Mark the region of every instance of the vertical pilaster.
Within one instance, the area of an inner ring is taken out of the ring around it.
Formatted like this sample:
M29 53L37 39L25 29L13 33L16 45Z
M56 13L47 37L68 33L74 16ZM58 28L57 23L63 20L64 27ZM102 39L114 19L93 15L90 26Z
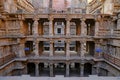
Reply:
M53 71L53 64L51 63L49 64L50 70L50 77L53 77L54 76Z
M20 44L19 45L19 57L25 57L25 51L24 50L25 46L25 42L21 40Z
M69 67L69 63L66 63L66 77L69 77L70 72Z
M52 16L50 16L49 21L49 35L52 36L53 36L53 20Z
M39 63L35 63L35 76L39 76Z
M100 63L98 61L96 69L96 74L99 75L100 69Z
M34 20L33 27L33 35L36 35L37 37L38 33L38 19L35 18Z
M53 56L54 52L54 45L53 47L54 43L53 41L50 41L50 52L49 56Z
M70 34L70 18L67 18L66 21L66 35L69 36Z
M83 18L81 20L81 34L82 36L86 36L87 34L87 27L85 21L87 19Z
M117 29L120 29L120 12L118 15L117 25Z
M83 77L84 75L84 63L81 63L80 66L80 76Z
M8 20L5 20L5 28L6 32L5 30L6 34L7 36L8 34L8 29L9 25Z
M84 58L86 53L86 41L81 41L81 58Z
M33 42L33 51L35 55L35 56L39 56L39 41L36 40L36 38Z
M99 26L99 21L100 20L96 19L95 26L95 36L98 36Z
M66 57L70 57L70 41L66 41Z

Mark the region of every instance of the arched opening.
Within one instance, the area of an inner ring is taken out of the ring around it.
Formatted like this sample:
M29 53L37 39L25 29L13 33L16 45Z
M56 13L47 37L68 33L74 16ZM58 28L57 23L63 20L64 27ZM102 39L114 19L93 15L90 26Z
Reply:
M39 63L39 75L42 76L49 76L49 65L46 63Z
M70 76L78 76L76 77L80 76L80 63L71 63L70 68Z
M64 75L65 77L66 73L66 64L64 63L56 63L58 64L54 64L54 75Z
M87 63L85 64L84 65L84 76L88 76L92 74L92 64L88 63Z
M33 63L28 63L27 66L27 74L32 75L30 76L35 76L35 64Z

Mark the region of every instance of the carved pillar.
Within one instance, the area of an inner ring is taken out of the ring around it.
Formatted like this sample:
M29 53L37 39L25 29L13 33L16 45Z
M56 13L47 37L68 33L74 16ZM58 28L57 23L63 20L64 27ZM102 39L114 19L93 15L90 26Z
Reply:
M81 63L80 66L80 76L83 77L84 75L84 63Z
M70 41L66 41L66 57L70 57Z
M5 25L6 35L10 34L8 33L8 29L9 25L8 20L5 20Z
M96 68L96 74L99 75L100 71L100 63L98 61Z
M35 76L39 76L39 63L35 63Z
M86 53L86 41L81 41L81 58L84 58Z
M33 53L36 55L34 56L39 56L39 41L36 40L36 38L33 42Z
M82 36L86 36L87 34L87 27L85 21L87 19L82 18L84 19L81 19L81 34Z
M70 33L70 19L68 19L70 18L66 19L66 35L68 35L69 37Z
M49 56L53 56L54 52L54 42L52 41L50 41L50 52Z
M51 16L49 19L49 35L52 36L53 36L53 18Z
M95 26L95 36L98 36L99 26L99 21L100 20L96 19Z
M117 29L120 29L120 12L118 15L117 25Z
M34 20L33 27L33 35L38 35L38 19L35 18Z
M54 76L53 71L53 64L51 63L49 64L50 70L50 77L53 77Z
M70 70L69 69L69 63L66 63L66 77L69 77Z
M25 49L24 51L25 46L25 42L23 41L21 41L19 45L19 57L25 57Z

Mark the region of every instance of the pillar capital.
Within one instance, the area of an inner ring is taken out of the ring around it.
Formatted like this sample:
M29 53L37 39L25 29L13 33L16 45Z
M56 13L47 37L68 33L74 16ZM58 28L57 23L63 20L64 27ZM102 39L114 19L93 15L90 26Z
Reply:
M80 20L82 21L86 21L86 18L81 18Z
M53 44L55 42L51 40L50 43L51 44Z
M54 19L52 15L48 18L49 21L53 21Z
M67 18L64 20L69 21L71 20L71 18Z
M66 40L66 43L70 43L71 41L70 40Z

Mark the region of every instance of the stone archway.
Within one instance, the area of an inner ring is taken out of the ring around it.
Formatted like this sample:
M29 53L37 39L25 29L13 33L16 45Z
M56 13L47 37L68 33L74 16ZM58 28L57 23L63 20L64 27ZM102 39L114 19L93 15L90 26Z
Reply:
M28 63L27 66L27 74L32 75L30 76L35 76L35 64L33 63Z
M85 63L84 66L84 76L88 76L92 74L92 64L90 63Z

